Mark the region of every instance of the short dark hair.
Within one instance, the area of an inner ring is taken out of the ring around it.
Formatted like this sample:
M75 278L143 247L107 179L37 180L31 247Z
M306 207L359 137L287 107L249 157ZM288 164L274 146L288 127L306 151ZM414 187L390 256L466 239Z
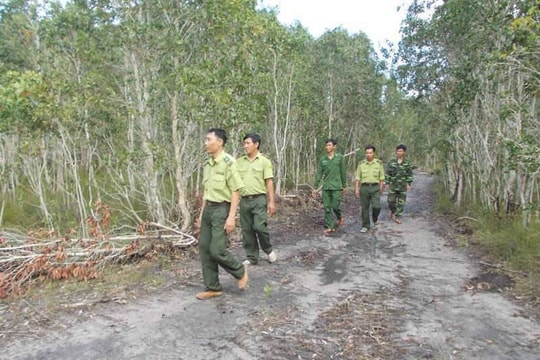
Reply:
M214 133L215 136L223 141L223 145L224 147L226 143L228 138L225 130L224 130L220 128L212 128L207 131L208 135L210 133Z
M407 151L407 147L403 144L401 144L396 147L396 151L400 149L406 152Z
M329 143L333 143L331 144L335 146L336 144L337 146L337 142L336 140L332 138L328 138L327 140L326 138L325 144Z
M368 144L370 145L366 145L364 149L365 150L372 149L374 153L376 150L375 146Z
M250 133L246 135L245 135L243 139L244 142L247 138L251 139L253 143L258 143L257 148L259 148L261 141L261 139L259 135L255 133Z

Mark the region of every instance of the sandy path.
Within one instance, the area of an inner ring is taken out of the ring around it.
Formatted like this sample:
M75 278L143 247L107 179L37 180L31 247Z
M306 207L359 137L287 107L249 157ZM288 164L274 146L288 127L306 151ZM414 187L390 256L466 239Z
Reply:
M304 224L313 229L303 234L276 234L274 242L280 260L271 265L262 260L258 266L250 268L250 284L246 292L237 291L233 278L223 273L221 277L226 293L222 298L198 302L193 295L203 287L198 282L130 301L126 304L101 304L57 320L67 326L64 330L55 330L42 337L23 339L2 344L1 359L243 359L464 359L540 359L540 324L519 315L525 312L501 294L494 292L468 292L464 290L465 282L477 273L477 265L462 252L448 246L440 234L445 227L431 217L430 193L432 178L424 174L417 174L413 190L409 196L402 226L384 220L378 229L367 234L359 234L358 203L350 199L345 227L331 237L319 236L318 224L306 217ZM386 205L381 215L386 217Z

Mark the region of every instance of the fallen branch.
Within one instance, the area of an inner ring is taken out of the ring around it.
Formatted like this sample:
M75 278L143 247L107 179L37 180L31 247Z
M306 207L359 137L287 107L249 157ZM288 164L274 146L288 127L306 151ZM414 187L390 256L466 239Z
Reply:
M484 266L491 267L504 272L512 273L517 274L523 276L528 276L528 274L520 271L508 269L501 265L497 265L482 261L479 261L479 264Z
M453 222L457 222L461 220L469 220L474 221L480 223L482 222L476 219L471 217L463 216L464 217L460 217L454 220Z
M0 298L4 298L13 293L17 294L30 286L37 278L44 279L59 280L73 278L81 280L86 280L96 278L99 272L107 265L114 263L122 263L139 259L152 257L162 251L175 247L188 247L197 243L197 239L191 235L158 223L147 223L146 225L161 229L153 232L149 231L142 234L133 234L111 237L102 233L96 233L96 239L72 239L68 237L53 239L48 237L41 240L30 237L25 239L19 236L6 236L6 232L2 233L3 242L0 246Z

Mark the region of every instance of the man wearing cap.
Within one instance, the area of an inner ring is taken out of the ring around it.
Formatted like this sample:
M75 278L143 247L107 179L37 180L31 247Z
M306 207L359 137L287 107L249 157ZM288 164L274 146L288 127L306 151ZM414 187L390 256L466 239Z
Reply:
M247 259L242 263L245 265L256 265L258 262L260 249L267 254L267 260L271 263L276 262L277 256L272 247L267 226L267 215L274 215L275 209L273 175L273 170L271 161L260 153L259 150L261 139L259 135L255 133L249 133L243 139L244 155L237 159L237 167L244 186L240 191L241 196L240 203L240 218L242 233L243 245Z
M369 209L372 208L372 218L374 227L378 226L378 219L381 209L380 196L384 188L384 168L381 160L375 158L375 148L372 144L365 147L365 157L367 158L359 163L356 171L355 192L356 198L360 197L362 212L362 228L359 232L366 233L370 228L370 222Z
M238 280L238 289L244 289L247 285L248 279L247 268L232 255L227 249L227 235L235 231L235 218L240 196L239 191L243 186L235 164L235 159L223 150L228 137L223 129L212 128L207 133L205 139L205 149L210 156L205 165L203 173L203 202L199 218L194 226L200 228L199 247L205 291L197 294L197 299L204 300L222 295L222 288L219 281L218 266L220 266L232 275Z

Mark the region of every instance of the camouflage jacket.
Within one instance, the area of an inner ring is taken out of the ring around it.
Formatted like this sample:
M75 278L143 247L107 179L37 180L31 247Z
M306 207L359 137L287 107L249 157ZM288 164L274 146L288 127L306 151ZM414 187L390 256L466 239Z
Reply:
M413 181L412 166L408 158L404 158L400 164L397 159L393 159L386 165L386 172L385 183L389 185L391 191L407 191L407 185L410 185Z

